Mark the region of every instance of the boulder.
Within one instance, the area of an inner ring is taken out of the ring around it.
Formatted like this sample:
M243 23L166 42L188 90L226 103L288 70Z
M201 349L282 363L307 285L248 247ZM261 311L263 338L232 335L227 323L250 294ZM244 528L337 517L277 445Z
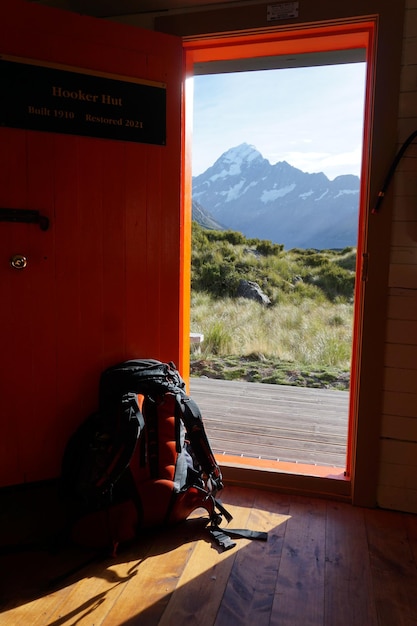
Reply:
M269 297L264 293L260 287L257 282L241 279L238 288L237 292L237 296L249 299L252 299L266 306L271 304Z

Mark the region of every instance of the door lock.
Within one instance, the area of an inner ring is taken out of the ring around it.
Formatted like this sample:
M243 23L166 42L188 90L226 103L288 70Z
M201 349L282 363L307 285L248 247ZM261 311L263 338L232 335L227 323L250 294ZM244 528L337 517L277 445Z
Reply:
M10 264L12 268L19 270L26 268L27 264L27 259L24 255L18 254L14 254L10 259Z

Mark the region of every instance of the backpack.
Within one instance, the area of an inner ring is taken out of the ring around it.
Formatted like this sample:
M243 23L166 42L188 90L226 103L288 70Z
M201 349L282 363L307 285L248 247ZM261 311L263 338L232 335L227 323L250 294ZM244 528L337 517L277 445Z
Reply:
M106 369L100 377L98 411L91 415L75 432L69 440L65 450L62 467L62 483L65 491L74 501L71 537L77 544L92 548L110 548L114 555L119 544L136 539L142 529L173 525L185 520L195 509L204 508L208 514L209 531L213 539L224 549L232 548L235 544L229 536L242 536L266 540L266 534L249 531L227 531L219 526L224 517L228 523L233 518L216 497L223 487L222 475L208 440L200 410L191 397L186 394L184 381L173 363L165 363L152 359L132 359Z

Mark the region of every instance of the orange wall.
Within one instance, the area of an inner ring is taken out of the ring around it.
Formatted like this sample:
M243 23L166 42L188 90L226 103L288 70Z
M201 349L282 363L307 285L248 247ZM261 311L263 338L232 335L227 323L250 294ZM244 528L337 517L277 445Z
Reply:
M0 129L0 207L37 210L51 218L51 228L44 232L34 225L0 223L0 278L2 302L0 322L1 362L0 486L57 477L67 436L96 406L99 373L108 365L131 357L150 357L174 361L182 367L180 350L182 322L179 317L182 288L180 274L182 239L180 188L181 43L175 38L53 10L18 0L0 4L0 53L167 83L167 146L161 146L5 128ZM12 270L8 259L17 252L28 256L28 267L22 271Z

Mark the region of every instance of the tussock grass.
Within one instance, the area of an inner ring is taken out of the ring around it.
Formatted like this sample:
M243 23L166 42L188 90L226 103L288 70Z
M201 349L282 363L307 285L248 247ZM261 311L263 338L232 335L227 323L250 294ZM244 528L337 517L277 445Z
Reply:
M201 358L217 355L249 355L253 353L260 353L267 357L277 358L312 367L323 367L330 366L348 370L350 365L352 338L352 304L323 302L305 299L298 303L289 303L277 304L273 307L265 307L256 302L239 298L227 298L220 299L207 293L198 292L192 294L191 315L191 327L194 332L204 333Z
M356 263L356 249L350 247L343 250L294 249L286 251L282 245L262 240L245 238L242 234L232 231L210 231L193 222L191 331L204 333L201 355L192 355L191 373L231 379L260 380L266 382L344 388L348 387L352 344L353 303ZM239 283L243 279L256 282L269 298L272 306L266 307L254 301L237 297Z

